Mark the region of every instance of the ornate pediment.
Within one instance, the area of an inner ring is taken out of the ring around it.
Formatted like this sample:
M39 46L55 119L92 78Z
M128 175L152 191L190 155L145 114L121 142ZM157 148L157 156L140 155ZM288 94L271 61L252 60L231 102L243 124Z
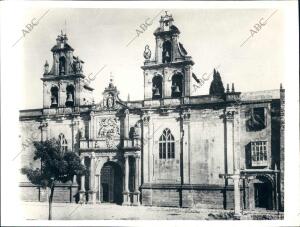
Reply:
M95 110L107 110L112 111L121 109L124 106L126 106L120 99L118 96L119 95L119 91L117 90L116 86L113 85L113 83L112 79L111 79L108 87L106 87L103 93L103 98L101 102L97 105L96 104Z

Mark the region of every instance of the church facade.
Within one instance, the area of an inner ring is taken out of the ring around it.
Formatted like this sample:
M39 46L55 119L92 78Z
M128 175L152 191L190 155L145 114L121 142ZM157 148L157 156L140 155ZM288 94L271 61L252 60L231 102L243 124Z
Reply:
M43 88L43 109L20 110L20 118L22 145L21 161L23 166L31 165L39 167L40 163L33 160L33 140L46 140L54 137L59 139L63 148L77 153L90 172L84 176L75 176L72 182L57 185L54 194L54 202L111 203L131 205L189 207L230 209L237 205L244 209L284 209L284 89L253 92L236 92L233 84L224 89L219 71L215 70L208 95L192 96L193 83L200 81L192 70L194 63L192 59L179 41L180 30L174 25L173 16L166 14L159 19L159 26L154 33L156 45L153 57L147 45L144 54L145 60L142 68L144 76L144 99L140 101L124 101L119 98L119 92L112 79L103 92L103 97L100 103L93 103L93 90L86 81L83 71L83 61L74 55L74 49L69 45L67 36L63 33L57 37L55 46L51 50L53 54L52 68L46 61L42 78ZM47 191L30 183L24 175L20 177L20 188L22 199L26 201L47 201Z

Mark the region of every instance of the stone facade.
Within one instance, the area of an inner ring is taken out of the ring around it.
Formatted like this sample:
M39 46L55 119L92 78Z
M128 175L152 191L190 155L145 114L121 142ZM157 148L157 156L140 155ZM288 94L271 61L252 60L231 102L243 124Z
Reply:
M42 109L20 110L22 146L22 165L41 165L33 161L32 141L62 136L64 146L80 155L82 162L90 170L88 175L75 177L73 182L59 185L53 201L98 203L109 202L126 205L190 207L235 209L237 213L241 209L283 209L284 177L284 146L283 142L284 124L284 90L244 93L236 92L234 87L218 95L191 96L193 78L192 67L194 63L192 59L179 41L180 30L174 25L172 16L166 14L160 18L160 26L155 30L156 46L153 60L149 49L144 53L145 61L142 67L144 71L144 101L122 101L112 79L103 93L103 99L98 105L93 102L92 93L93 89L85 83L82 65L83 61L73 55L73 49L68 43L67 35L58 36L56 45L52 48L53 56L53 65L50 71L47 61L45 65L45 72L42 78L44 89L44 105ZM23 175L20 181L22 199L33 201L46 201L47 192L36 186L31 185Z

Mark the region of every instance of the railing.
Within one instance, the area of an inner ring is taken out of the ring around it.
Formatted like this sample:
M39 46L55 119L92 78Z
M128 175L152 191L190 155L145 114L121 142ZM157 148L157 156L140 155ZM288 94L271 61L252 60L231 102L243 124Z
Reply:
M115 139L110 141L104 140L80 140L80 149L115 149L119 148L124 149L136 149L136 150L140 149L141 145L141 143L140 139L136 139L138 138L132 140L130 139L123 139L125 140Z
M123 142L123 148L126 149L139 149L141 146L141 140L137 138L133 139L124 139Z
M88 111L90 107L89 106L85 106L81 107L76 106L74 107L64 107L48 108L44 108L43 110L43 114L46 115L59 115L70 114L75 112L79 113L80 112Z

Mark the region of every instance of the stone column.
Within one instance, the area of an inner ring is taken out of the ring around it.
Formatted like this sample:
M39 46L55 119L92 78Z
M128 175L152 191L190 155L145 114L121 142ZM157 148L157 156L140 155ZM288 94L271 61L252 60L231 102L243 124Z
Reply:
M232 177L234 185L234 215L237 219L238 218L241 216L240 199L240 189L239 182L240 178L239 174L237 174Z
M129 159L128 155L125 155L125 176L124 183L123 200L123 204L121 205L130 205L130 199L128 186L129 184Z
M139 197L140 197L139 185L140 179L139 181L140 175L139 176L140 168L140 164L139 166L140 160L140 156L138 155L136 156L135 157L135 190L133 194L133 205L138 206L140 205L140 201Z
M85 175L82 175L81 178L81 188L79 192L80 199L80 203L84 203L85 201ZM84 165L84 157L82 157L81 160L81 164Z
M90 171L89 188L89 199L88 203L93 204L97 203L96 202L95 184L95 154L96 153L92 152L91 161Z

